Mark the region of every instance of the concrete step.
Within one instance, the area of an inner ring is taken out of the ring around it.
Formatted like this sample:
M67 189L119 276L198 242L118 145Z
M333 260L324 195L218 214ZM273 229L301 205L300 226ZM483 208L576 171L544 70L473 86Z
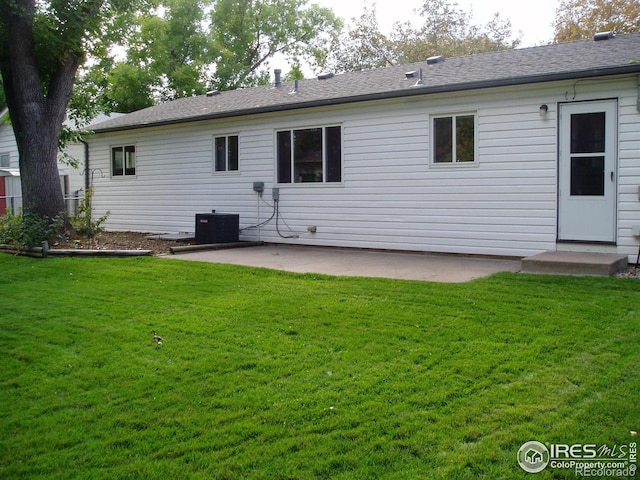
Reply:
M522 259L522 272L527 273L539 273L562 274L581 275L610 276L626 269L628 265L628 257L624 255L605 253L550 251Z

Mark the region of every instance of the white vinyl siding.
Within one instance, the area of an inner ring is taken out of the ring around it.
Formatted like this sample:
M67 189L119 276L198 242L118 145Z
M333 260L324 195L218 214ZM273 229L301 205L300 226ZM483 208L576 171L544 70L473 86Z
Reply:
M94 201L97 216L110 210L107 229L158 232L194 232L194 214L211 211L240 214L241 240L257 240L257 230L246 228L268 219L272 212L271 188L280 187L279 210L283 220L300 238L280 238L272 221L260 229L261 241L301 244L487 255L522 256L556 249L557 219L557 103L566 101L565 92L573 88L573 82L559 82L555 84L497 89L402 100L391 100L153 128L94 136L91 140L92 167L108 170L110 145L128 145L135 139L137 149L136 182L97 177ZM581 84L576 101L610 98L614 90L619 97L620 112L619 185L619 252L631 255L637 254L637 240L630 236L633 225L640 225L640 205L637 188L640 183L640 117L636 110L637 80L631 76L613 81L594 81ZM340 183L277 183L277 131L310 128L314 126L342 125L342 174ZM475 158L471 168L431 167L431 122L434 117L447 116L447 112L475 112ZM236 175L211 175L212 148L211 131L238 131L241 171ZM265 191L261 200L253 190L253 182L265 182ZM539 113L542 102L550 106L544 118ZM308 226L316 226L316 233L308 233Z

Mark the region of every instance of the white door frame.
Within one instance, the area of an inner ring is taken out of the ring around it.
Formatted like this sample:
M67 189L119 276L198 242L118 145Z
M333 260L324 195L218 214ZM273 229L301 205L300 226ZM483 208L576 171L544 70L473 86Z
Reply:
M618 116L618 107L617 100L594 101L560 104L558 124L558 241L572 241L590 243L615 243L617 238ZM595 124L603 120L604 133L599 125L592 131L572 125L580 125L580 119L592 118ZM574 137L581 132L586 142L572 141L572 127ZM605 134L603 139L595 140L601 133ZM598 113L605 118L597 117Z

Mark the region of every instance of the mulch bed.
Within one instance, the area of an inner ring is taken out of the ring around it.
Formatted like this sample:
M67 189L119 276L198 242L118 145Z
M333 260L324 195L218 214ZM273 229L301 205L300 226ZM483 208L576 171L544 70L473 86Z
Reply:
M153 255L169 255L171 247L182 246L191 244L194 242L189 242L152 239L146 238L154 234L147 233L129 232L100 232L92 240L84 237L70 238L62 238L55 241L50 244L50 248L55 249L76 249L99 250L151 250Z

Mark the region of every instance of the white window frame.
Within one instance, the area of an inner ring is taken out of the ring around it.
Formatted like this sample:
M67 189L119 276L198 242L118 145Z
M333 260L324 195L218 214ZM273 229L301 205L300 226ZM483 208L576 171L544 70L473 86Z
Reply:
M430 119L430 148L431 152L430 159L430 165L440 167L453 165L457 167L468 166L473 166L478 164L478 118L477 111L465 111L454 113L432 115ZM472 116L474 121L473 152L474 157L473 160L459 160L457 154L457 136L456 122L458 117L469 117ZM438 162L436 159L436 130L435 123L437 119L445 119L449 117L452 121L452 161L448 162Z
M331 186L342 185L344 181L344 126L340 123L330 123L330 124L307 126L303 126L277 129L274 133L275 143L275 181L277 185L284 186ZM296 131L314 130L317 129L322 129L322 182L297 182L293 179L295 171L295 144L294 139ZM340 181L328 181L327 138L326 129L340 127ZM278 134L287 131L290 135L290 149L290 170L291 182L280 182L279 175L279 153Z
M212 142L213 159L212 168L214 174L234 174L240 172L240 137L239 133L228 133L226 134L219 134L213 135ZM226 153L225 160L225 170L217 170L217 150L216 141L220 138L225 138L225 144ZM229 169L229 137L236 137L237 141L237 168L232 170Z
M0 153L0 168L10 168L11 166L11 157L10 153ZM3 159L5 159L6 157L6 165L4 164Z
M133 143L129 143L125 144L111 145L109 149L110 168L111 174L111 178L117 178L115 179L126 178L136 178L138 171L138 151L137 144ZM122 174L116 174L114 170L114 150L122 147L123 153L123 165ZM126 157L124 154L127 148L130 148L133 147L134 159L134 173L127 173L126 161Z

